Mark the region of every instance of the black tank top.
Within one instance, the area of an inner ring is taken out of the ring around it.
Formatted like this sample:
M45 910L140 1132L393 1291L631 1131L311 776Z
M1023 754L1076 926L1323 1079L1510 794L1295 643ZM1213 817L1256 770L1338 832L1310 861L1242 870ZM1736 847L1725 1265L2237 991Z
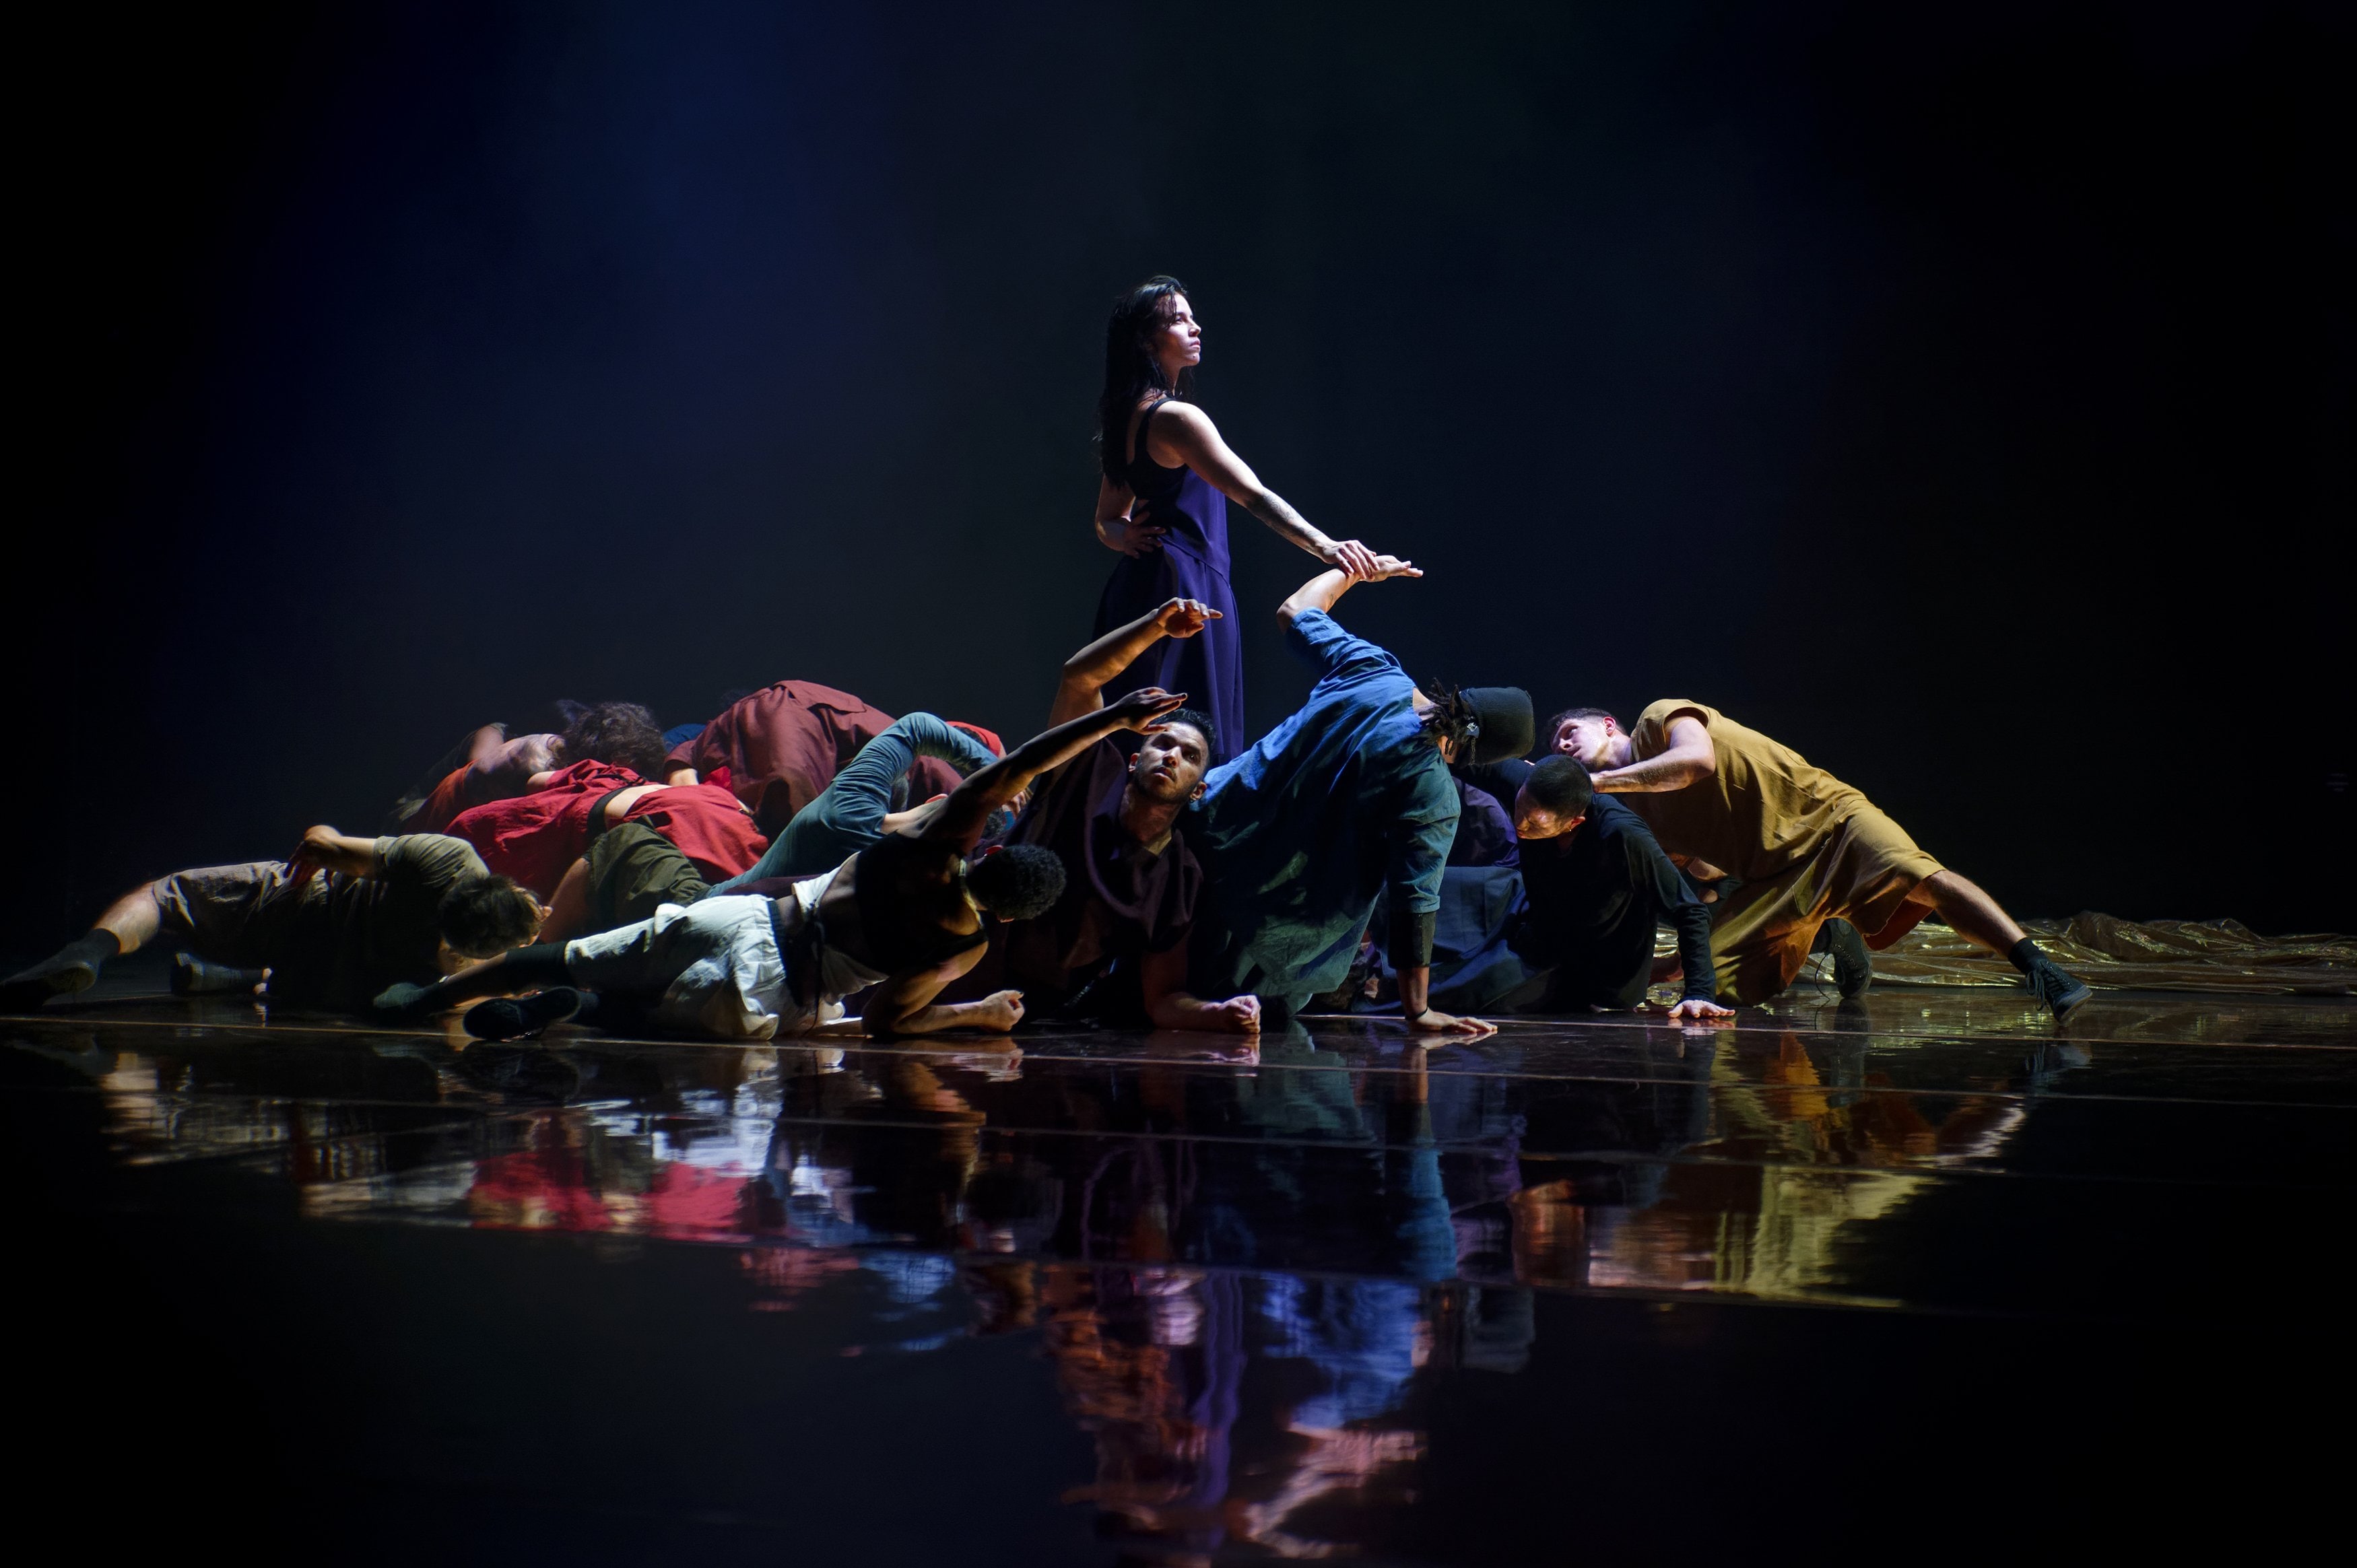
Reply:
M955 875L949 863L963 859L952 847L892 832L859 853L853 893L871 964L891 974L931 968L988 940L990 919L985 914L980 930L963 934L948 931L933 921L909 922L899 890L914 881L929 882L942 870Z

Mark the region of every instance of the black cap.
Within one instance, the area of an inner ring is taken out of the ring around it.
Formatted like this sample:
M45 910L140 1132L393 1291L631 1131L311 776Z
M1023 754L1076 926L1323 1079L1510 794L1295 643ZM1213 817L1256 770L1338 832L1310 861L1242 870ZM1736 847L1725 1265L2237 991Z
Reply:
M1535 740L1534 715L1532 699L1525 690L1509 687L1463 687L1459 694L1473 714L1478 726L1472 733L1470 763L1480 765L1524 757Z

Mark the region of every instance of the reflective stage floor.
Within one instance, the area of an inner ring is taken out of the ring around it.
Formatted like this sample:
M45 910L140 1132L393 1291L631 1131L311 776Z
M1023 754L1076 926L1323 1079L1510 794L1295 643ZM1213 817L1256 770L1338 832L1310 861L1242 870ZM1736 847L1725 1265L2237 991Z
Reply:
M746 1048L553 1035L544 1051L151 994L160 972L121 963L93 996L0 1026L18 1264L10 1287L18 1502L106 1541L231 1550L245 1562L673 1562L719 1551L776 1563L1099 1563L1342 1555L1374 1563L1994 1559L2060 1549L2218 1548L2264 1558L2305 1531L2337 1496L2349 1351L2343 1267L2357 1136L2357 1006L2341 1000L2101 994L2060 1033L2018 992L1882 990L1843 1008L1805 996L1707 1034L1625 1016L1509 1025L1492 1040L1416 1051L1394 1024L1314 1021L1261 1039L1042 1031L1008 1050Z

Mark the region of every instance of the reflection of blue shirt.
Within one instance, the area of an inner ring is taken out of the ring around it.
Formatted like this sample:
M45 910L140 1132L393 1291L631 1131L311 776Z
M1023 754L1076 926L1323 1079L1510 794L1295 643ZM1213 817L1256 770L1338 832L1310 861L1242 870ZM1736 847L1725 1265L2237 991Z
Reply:
M1286 645L1318 669L1319 677L1304 706L1252 747L1211 773L1200 819L1188 834L1208 868L1207 893L1233 940L1230 982L1270 995L1297 999L1337 986L1345 978L1377 892L1388 886L1391 908L1418 914L1434 912L1460 807L1458 790L1412 706L1413 684L1392 654L1345 631L1324 611L1310 610L1292 620Z

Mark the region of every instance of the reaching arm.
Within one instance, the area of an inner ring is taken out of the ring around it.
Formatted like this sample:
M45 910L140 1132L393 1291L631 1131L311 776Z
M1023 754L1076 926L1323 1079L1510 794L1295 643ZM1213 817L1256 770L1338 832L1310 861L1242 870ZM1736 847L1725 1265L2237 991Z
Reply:
M1102 737L1122 728L1148 734L1161 727L1155 722L1184 702L1186 695L1147 688L1043 732L968 777L924 827L920 836L929 841L949 840L963 851L971 847L992 813L1013 800L1040 774L1063 764Z
M1251 468L1224 442L1209 416L1194 405L1171 402L1163 404L1146 437L1291 543L1331 565L1361 575L1372 572L1377 553L1358 540L1335 541L1304 519L1292 506L1264 485Z
M1669 748L1654 757L1635 761L1624 768L1596 772L1591 775L1594 789L1605 792L1663 792L1681 789L1716 773L1716 754L1706 725L1699 717L1683 714L1673 718L1668 726Z
M1197 635L1211 620L1222 618L1221 613L1196 600L1175 597L1150 613L1094 640L1067 660L1049 717L1050 725L1060 725L1103 707L1102 689L1163 638L1188 639Z
M1306 583L1278 607L1278 618L1289 623L1309 610L1330 611L1347 589L1361 582L1376 582L1397 576L1422 577L1422 571L1405 560L1390 556L1377 556L1366 573L1355 574L1337 569L1321 573Z

